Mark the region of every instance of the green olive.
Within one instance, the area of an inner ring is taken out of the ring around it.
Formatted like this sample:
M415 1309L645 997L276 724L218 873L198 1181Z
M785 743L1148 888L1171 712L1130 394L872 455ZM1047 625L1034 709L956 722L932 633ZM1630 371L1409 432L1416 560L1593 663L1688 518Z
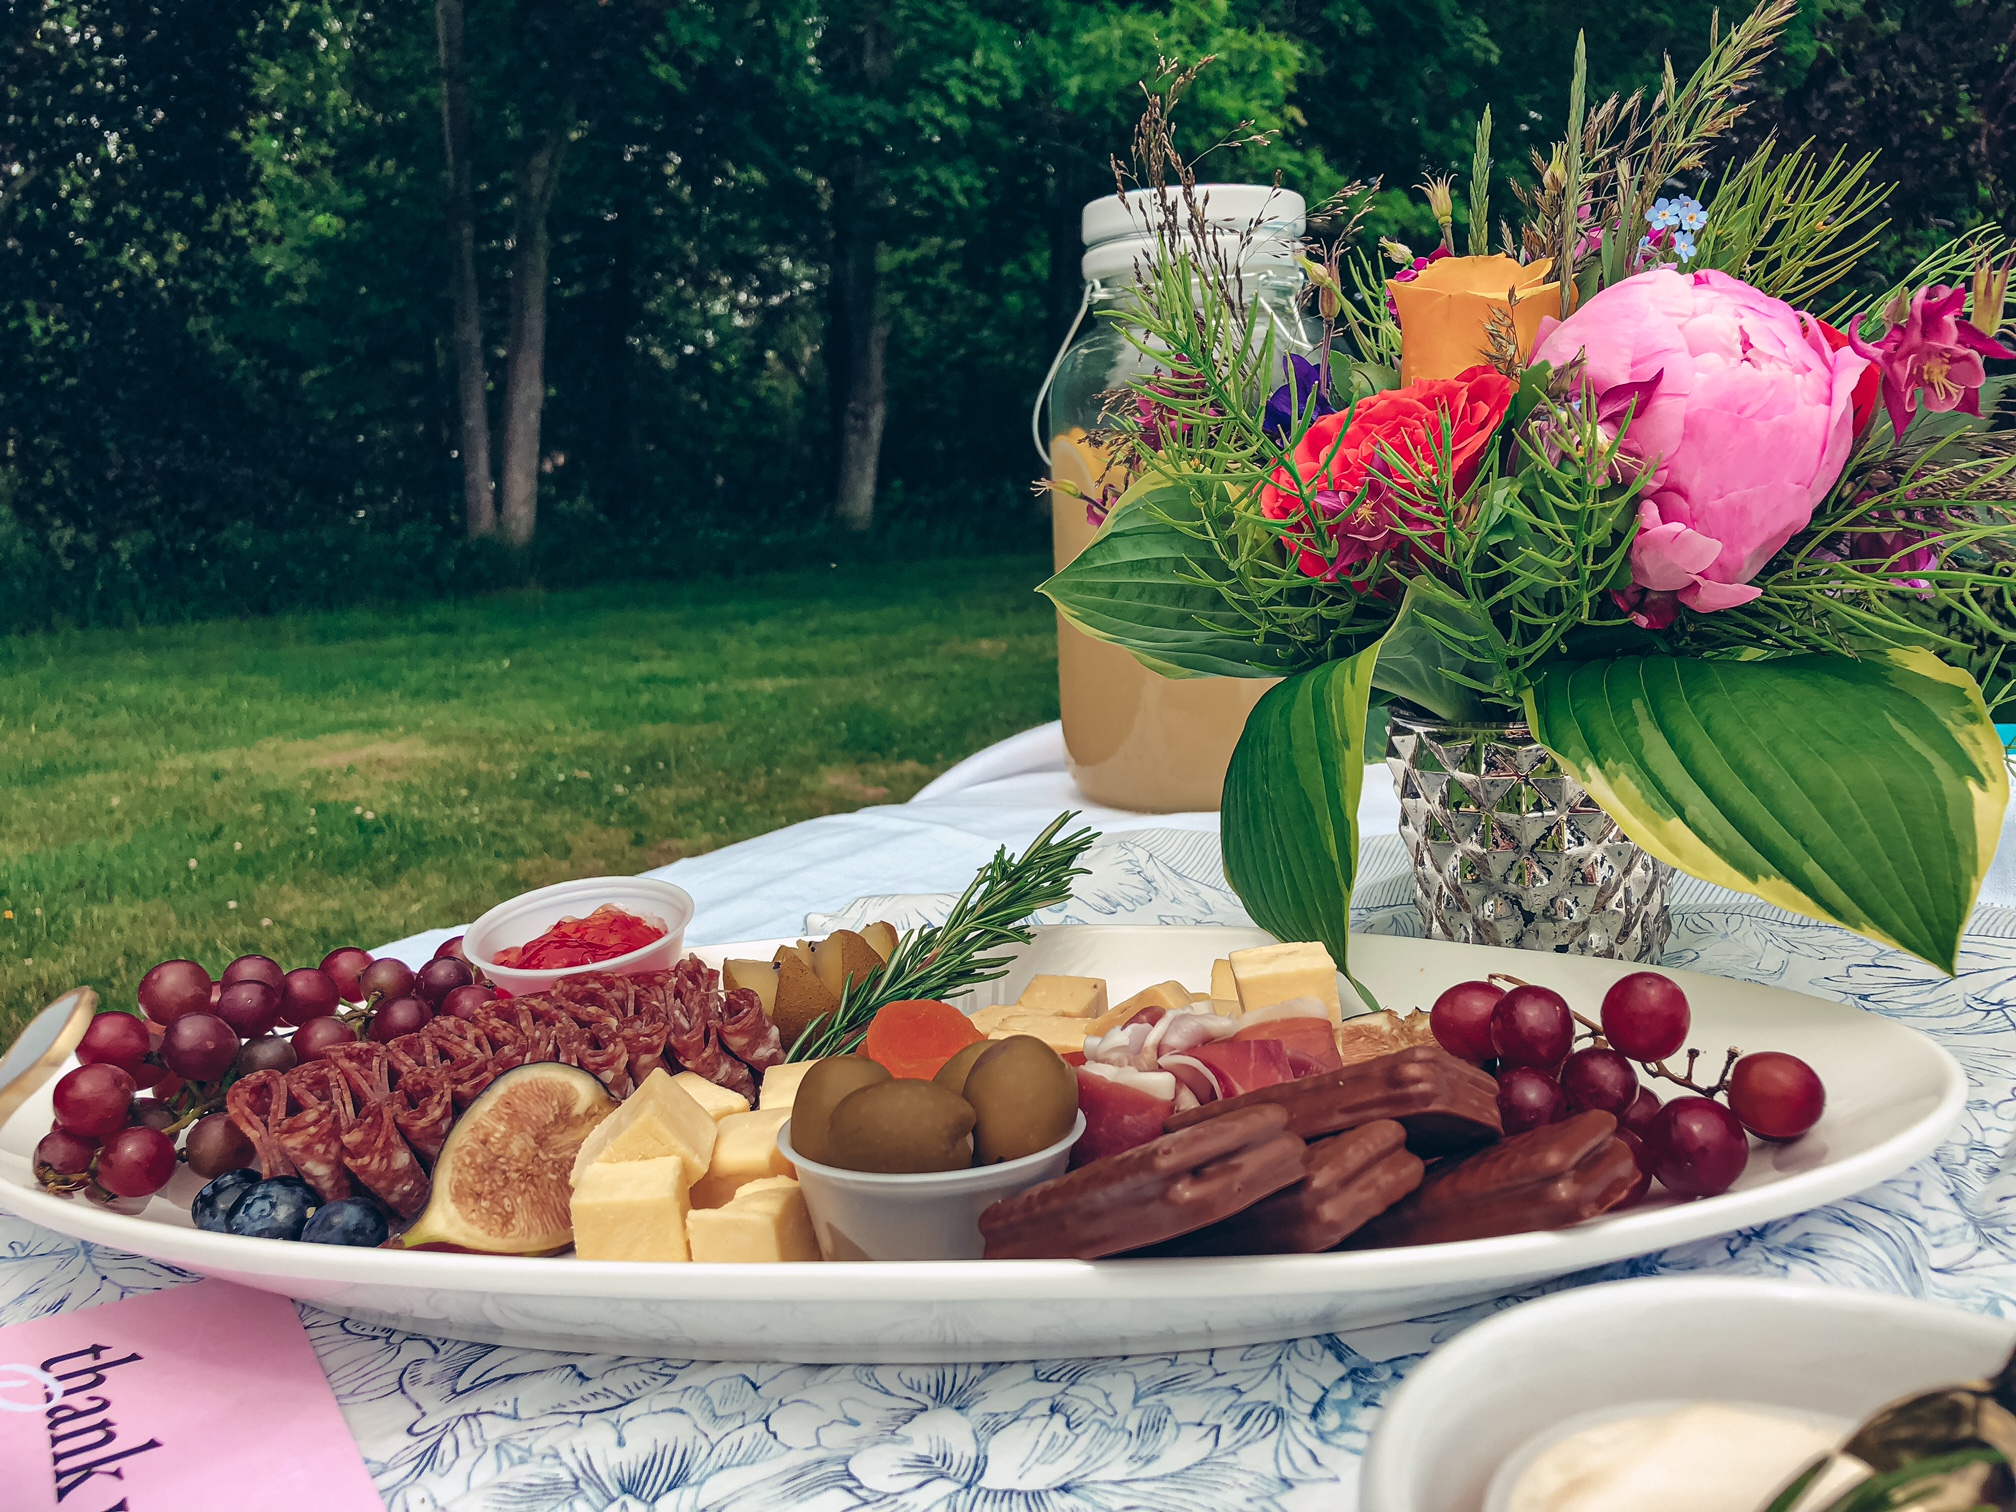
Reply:
M983 1039L961 1049L932 1078L936 1084L955 1094L963 1094L966 1079L974 1062L1000 1042Z
M1014 1035L993 1043L967 1071L962 1094L975 1110L975 1163L982 1166L1020 1158L1056 1144L1070 1133L1078 1110L1077 1075L1048 1044L1030 1035Z
M826 1132L826 1164L857 1171L889 1173L937 1172L966 1168L972 1164L973 1108L962 1098L931 1082L918 1079L891 1079L851 1092L832 1108Z
M790 1139L793 1149L818 1164L832 1164L828 1154L828 1133L831 1111L840 1101L859 1089L890 1080L888 1068L859 1055L843 1055L820 1060L804 1075L792 1105Z

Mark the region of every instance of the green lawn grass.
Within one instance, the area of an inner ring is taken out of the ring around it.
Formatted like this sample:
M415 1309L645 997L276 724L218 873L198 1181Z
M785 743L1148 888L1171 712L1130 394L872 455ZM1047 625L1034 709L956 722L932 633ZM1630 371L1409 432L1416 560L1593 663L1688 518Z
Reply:
M572 876L639 871L814 816L907 797L959 757L1056 714L1053 617L1032 590L1046 564L1017 558L813 569L733 582L506 595L457 604L167 628L0 638L0 1013L0 1046L40 1004L79 982L128 1005L139 976L158 959L192 956L213 970L248 950L303 965L339 943L374 944L427 926L465 920L512 893Z

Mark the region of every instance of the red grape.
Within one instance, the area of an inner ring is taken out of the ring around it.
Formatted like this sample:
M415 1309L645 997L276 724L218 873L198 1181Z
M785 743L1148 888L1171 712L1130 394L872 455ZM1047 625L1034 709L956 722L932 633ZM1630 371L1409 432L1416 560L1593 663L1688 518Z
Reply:
M176 1154L174 1142L158 1130L141 1126L121 1130L106 1140L99 1154L96 1179L103 1188L116 1196L137 1198L149 1195L161 1189L174 1173Z
M1742 1173L1748 1161L1748 1141L1741 1124L1729 1109L1709 1097L1689 1095L1674 1099L1662 1108L1643 1138L1659 1180L1678 1195L1690 1198L1712 1196L1727 1190Z
M135 1082L136 1089L145 1090L155 1087L168 1077L166 1069L158 1063L158 1059L142 1060L128 1070ZM156 1093L160 1096L171 1095L167 1093Z
M441 1016L472 1020L483 1005L497 999L494 989L484 984L472 984L453 989L442 1000L439 1010Z
M269 1032L280 1018L281 994L264 980L243 978L224 987L213 1012L241 1037L254 1038Z
M1639 1172L1637 1179L1611 1211L1630 1206L1644 1199L1649 1192L1653 1177L1653 1161L1641 1137L1631 1130L1620 1127L1617 1134L1631 1152Z
M136 995L139 1005L149 1018L165 1026L184 1013L207 1009L211 1005L213 985L206 969L192 961L177 959L158 964L143 976Z
M35 1149L32 1161L39 1175L43 1167L55 1175L77 1175L86 1172L99 1147L96 1139L59 1128L44 1136Z
M183 1090L184 1083L181 1077L168 1072L164 1068L161 1076L153 1085L151 1089L155 1097L164 1100L171 1099Z
M431 1006L437 1008L449 992L473 983L474 974L464 962L451 957L437 957L424 965L416 975L417 994Z
M258 1071L271 1070L284 1073L293 1069L298 1063L297 1050L290 1039L270 1034L249 1040L242 1046L232 1068L239 1075L248 1075Z
M443 942L434 952L434 959L451 958L467 962L463 947L463 935L456 935Z
M291 1043L300 1064L320 1060L324 1050L331 1045L341 1043L355 1043L358 1037L353 1029L341 1019L332 1015L310 1020L298 1028L292 1036Z
M238 981L247 980L261 981L278 992L284 980L284 971L273 959L259 954L248 954L235 959L225 969L219 981L226 987Z
M1609 1112L1621 1118L1636 1100L1639 1084L1636 1069L1630 1061L1614 1050L1590 1047L1572 1053L1564 1064L1560 1078L1562 1087L1571 1108L1577 1112L1593 1110Z
M434 1017L433 1011L418 997L401 996L382 1003L372 1016L367 1027L367 1039L379 1042L386 1042L420 1029Z
M1490 1023L1492 1045L1504 1065L1552 1071L1561 1065L1572 1044L1574 1023L1564 998L1547 987L1523 985L1508 991L1494 1008Z
M1504 1134L1509 1136L1559 1121L1568 1115L1568 1106L1560 1084L1545 1072L1531 1067L1513 1066L1498 1074L1498 1102Z
M1620 1126L1642 1138L1663 1104L1661 1099L1651 1088L1640 1086L1633 1104L1620 1116Z
M1441 993L1430 1010L1431 1030L1444 1051L1475 1064L1481 1064L1495 1055L1490 1029L1492 1012L1505 994L1505 990L1485 981L1470 981L1457 984Z
M286 974L281 995L279 1021L291 1025L299 1025L312 1018L334 1014L340 1006L341 996L337 984L325 971L315 968L299 968Z
M154 1098L136 1098L129 1107L128 1124L150 1127L165 1132L177 1121L179 1115L166 1103Z
M1691 1025L1691 1010L1683 991L1671 979L1654 972L1635 972L1618 979L1606 993L1600 1014L1604 1034L1614 1048L1631 1059L1643 1062L1661 1062L1683 1048Z
M60 1127L72 1133L101 1139L124 1127L135 1089L133 1079L125 1070L104 1062L74 1068L56 1083L52 1096L55 1118Z
M374 962L368 953L357 947L341 947L328 953L320 964L320 969L334 982L343 1001L352 1002L362 1001L365 995L359 983L359 974Z
M186 1081L208 1082L220 1079L231 1066L238 1052L240 1041L230 1024L217 1014L199 1013L182 1016L170 1027L162 1048L162 1059L168 1070Z
M1732 1112L1749 1132L1770 1140L1792 1140L1804 1135L1817 1123L1826 1108L1824 1084L1808 1064L1796 1057L1780 1052L1759 1052L1739 1058L1732 1070L1727 1095Z
M226 1113L212 1113L196 1121L190 1128L185 1140L187 1162L196 1174L208 1180L230 1170L248 1167L254 1164L255 1152L250 1142Z
M408 994L414 986L415 976L411 969L395 958L389 957L375 960L359 974L359 984L365 997L397 998Z
M116 1011L105 1011L94 1016L78 1045L76 1054L80 1064L103 1063L117 1065L133 1074L151 1048L151 1038L143 1021L131 1015Z

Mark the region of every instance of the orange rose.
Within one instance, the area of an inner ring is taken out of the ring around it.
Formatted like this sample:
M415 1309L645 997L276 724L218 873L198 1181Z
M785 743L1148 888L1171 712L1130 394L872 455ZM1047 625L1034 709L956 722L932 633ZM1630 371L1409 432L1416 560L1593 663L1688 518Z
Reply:
M1438 476L1445 445L1454 471L1450 493L1459 495L1470 486L1517 390L1514 382L1486 366L1475 366L1451 379L1420 382L1371 395L1349 410L1321 417L1305 432L1292 457L1262 487L1262 513L1274 520L1306 519L1305 500L1321 522L1326 542L1319 542L1305 530L1293 536L1301 572L1310 577L1331 577L1389 551L1406 549L1415 535L1439 551L1442 525L1439 489L1429 486Z
M1452 378L1487 359L1492 312L1511 309L1522 356L1534 349L1542 318L1560 315L1558 283L1546 281L1552 266L1550 258L1523 265L1508 256L1449 257L1433 261L1406 279L1390 279L1387 286L1402 330L1401 378L1403 383Z

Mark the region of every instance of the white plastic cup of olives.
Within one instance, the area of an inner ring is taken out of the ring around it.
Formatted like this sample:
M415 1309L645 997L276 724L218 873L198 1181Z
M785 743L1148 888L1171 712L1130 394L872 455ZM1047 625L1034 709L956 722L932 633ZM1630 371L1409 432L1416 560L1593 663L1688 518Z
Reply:
M1065 1137L1029 1155L995 1164L924 1172L875 1172L851 1170L815 1162L793 1150L789 1120L779 1129L778 1148L794 1166L824 1259L831 1261L977 1260L983 1257L984 1244L978 1228L979 1217L990 1205L1066 1173L1071 1149L1086 1129L1082 1111Z

